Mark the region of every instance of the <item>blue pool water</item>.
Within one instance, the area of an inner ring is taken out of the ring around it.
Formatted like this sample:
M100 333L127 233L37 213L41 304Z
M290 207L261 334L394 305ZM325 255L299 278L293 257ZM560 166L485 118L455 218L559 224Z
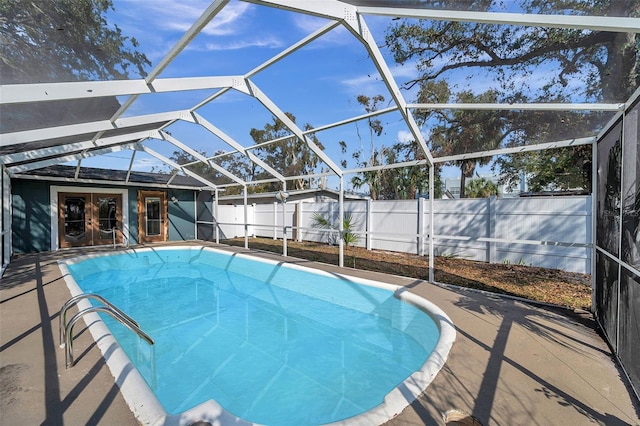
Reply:
M327 274L317 274L298 269L210 250L181 249L144 251L93 258L69 265L69 269L82 291L98 293L132 316L156 342L153 350L129 330L107 317L103 318L118 341L154 392L168 413L176 414L211 399L236 416L249 421L271 425L323 424L355 416L381 404L387 394L422 366L438 341L438 328L430 316L413 306L398 300L390 290L359 284Z

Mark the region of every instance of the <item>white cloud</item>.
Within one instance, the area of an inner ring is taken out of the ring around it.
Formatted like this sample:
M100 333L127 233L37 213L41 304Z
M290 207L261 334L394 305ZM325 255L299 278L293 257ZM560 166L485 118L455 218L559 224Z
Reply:
M327 21L324 19L309 15L303 14L296 14L293 19L295 27L301 30L305 33L311 33L315 31L325 25Z
M241 39L218 43L206 43L203 45L189 47L190 50L203 51L216 51L235 50L253 47L275 48L279 48L284 45L283 41L273 36L268 37L251 39Z
M346 45L353 42L353 36L342 26L337 26L327 33L324 34L319 38L313 41L307 48L312 48ZM325 19L319 18L313 16L301 14L296 14L293 19L294 26L300 30L305 36L310 34L322 27L326 25L329 21Z
M406 130L399 130L397 134L396 138L398 142L404 143L409 142L414 140L414 138L410 131Z
M163 169L169 166L161 161L154 158L142 158L140 159L136 158L133 165L133 169L136 170L147 171L153 168L158 169Z
M229 35L237 32L241 18L250 11L253 6L247 3L230 3L203 29L203 33L209 35Z
M414 141L414 138L412 133L408 130L399 130L396 135L396 140L401 143L405 143ZM421 133L424 139L428 141L430 136L430 131L428 130L422 130Z
M202 14L210 4L210 2L201 0L185 2L170 0L141 1L135 0L122 0L116 3L117 14L125 16L141 23L153 22L156 31L173 32L183 33L189 29ZM223 8L202 31L203 34L212 35L230 35L237 31L239 21L244 14L251 10L254 6L250 4L239 2L232 2Z

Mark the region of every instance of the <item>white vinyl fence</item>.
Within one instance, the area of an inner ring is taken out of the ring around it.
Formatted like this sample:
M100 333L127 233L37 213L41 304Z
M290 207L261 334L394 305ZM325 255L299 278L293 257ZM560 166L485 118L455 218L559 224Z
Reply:
M489 262L532 265L590 274L592 233L590 196L534 197L530 198L434 200L434 240L435 254ZM431 216L428 199L392 201L349 201L344 203L345 215L352 216L351 230L359 237L356 245L373 249L413 253L427 255ZM337 202L298 202L285 204L284 217L281 203L247 205L248 235L281 239L285 221L288 239L334 243L337 237L335 233L313 227L313 215L317 212L337 226L340 207ZM220 238L244 237L244 206L231 206L223 205L218 207Z

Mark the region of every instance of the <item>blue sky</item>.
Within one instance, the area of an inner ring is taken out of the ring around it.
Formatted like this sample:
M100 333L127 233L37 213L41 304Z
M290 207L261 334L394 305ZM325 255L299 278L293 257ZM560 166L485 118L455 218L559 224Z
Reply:
M371 96L382 94L387 98L383 107L387 107L391 99L364 47L341 26L306 47L251 78L282 110L294 113L300 126L307 124L317 127L359 115L365 112L355 99L360 94ZM324 19L232 0L159 77L163 78L193 76L241 75L246 73L327 23ZM114 0L115 12L108 16L109 23L118 25L125 35L138 39L140 51L144 52L155 66L207 7L210 1L175 2L171 1ZM254 144L248 133L251 128L263 128L273 117L254 99L233 90L197 112L245 146ZM365 121L317 134L328 153L337 164L344 158L354 167L350 154L361 146L368 149L371 143ZM124 116L146 114L188 108L210 95L211 91L143 95L131 106ZM198 150L204 150L211 155L216 151L230 149L226 144L187 123L181 123L168 128L173 135ZM376 142L377 146L389 146L409 135L398 113L382 115L385 132ZM414 65L396 66L390 58L388 62L399 83L416 76ZM389 19L368 17L367 22L376 39L382 41ZM107 160L112 168L127 168L130 157L128 151L108 155ZM138 153L134 169L145 170L161 164L154 158ZM168 156L174 149L164 143L148 142L149 146ZM341 155L337 143L342 140L348 143L348 155ZM104 163L105 159L84 159L83 164ZM411 93L405 97L411 102Z
M382 94L386 100L382 108L390 105L391 98L365 48L343 28L339 27L250 79L284 111L294 113L300 128L307 124L317 127L363 114L365 109L355 101L358 95L372 96ZM319 18L232 0L176 58L159 78L242 75L281 52L328 22ZM154 66L160 61L210 4L210 0L194 0L186 2L171 0L114 0L115 11L107 17L109 24L118 25L126 36L133 37L139 42L139 50L145 53ZM197 111L203 116L243 145L248 147L254 143L248 133L251 128L262 129L266 123L272 121L272 115L253 98L233 90ZM364 149L364 157L368 159L371 142L365 121L316 134L335 163L347 159L349 168L356 167L350 154L358 149ZM143 95L130 107L125 116L146 114L190 108L216 91L198 91L163 94ZM196 149L211 155L220 150L229 151L230 147L212 135L192 124L178 123L168 128L172 135ZM380 116L385 131L375 142L377 148L390 146L409 137L410 133L397 112ZM471 76L461 72L448 74L449 84L459 89L470 89L476 92L487 90L494 82L490 74L482 73ZM130 153L125 151L98 158L82 160L84 165L125 169L129 167ZM387 51L382 50L399 86L418 75L415 64L396 65ZM366 23L380 46L391 18L366 16ZM163 165L157 159L139 152L133 169L144 170ZM168 157L176 149L165 143L150 141L145 144ZM459 177L458 169L448 168L442 173L446 177ZM338 144L341 140L348 144L348 155L341 155ZM406 101L415 102L415 93L403 91ZM534 88L538 84L536 75L532 75L526 82ZM512 2L506 1L505 11Z

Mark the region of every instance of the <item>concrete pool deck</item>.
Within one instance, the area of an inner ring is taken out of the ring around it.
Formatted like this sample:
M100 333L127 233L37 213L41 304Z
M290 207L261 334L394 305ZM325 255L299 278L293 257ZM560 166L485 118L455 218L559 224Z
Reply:
M530 425L575 424L640 425L640 406L599 333L591 315L535 306L505 298L456 289L447 289L418 280L320 264L289 257L287 261L334 272L402 285L439 306L449 315L457 328L457 337L446 364L425 392L410 407L386 424L395 426L406 425L443 424L446 413L468 413L484 424L525 424ZM76 425L81 424L134 425L138 423L126 404L95 343L82 324L76 327L75 354L77 365L66 370L63 350L58 347L58 312L70 294L56 262L90 252L110 251L114 249L75 249L18 256L11 263L0 280L0 424ZM271 253L253 252L258 256L279 260L285 259ZM244 249L204 243L211 246L241 253Z

